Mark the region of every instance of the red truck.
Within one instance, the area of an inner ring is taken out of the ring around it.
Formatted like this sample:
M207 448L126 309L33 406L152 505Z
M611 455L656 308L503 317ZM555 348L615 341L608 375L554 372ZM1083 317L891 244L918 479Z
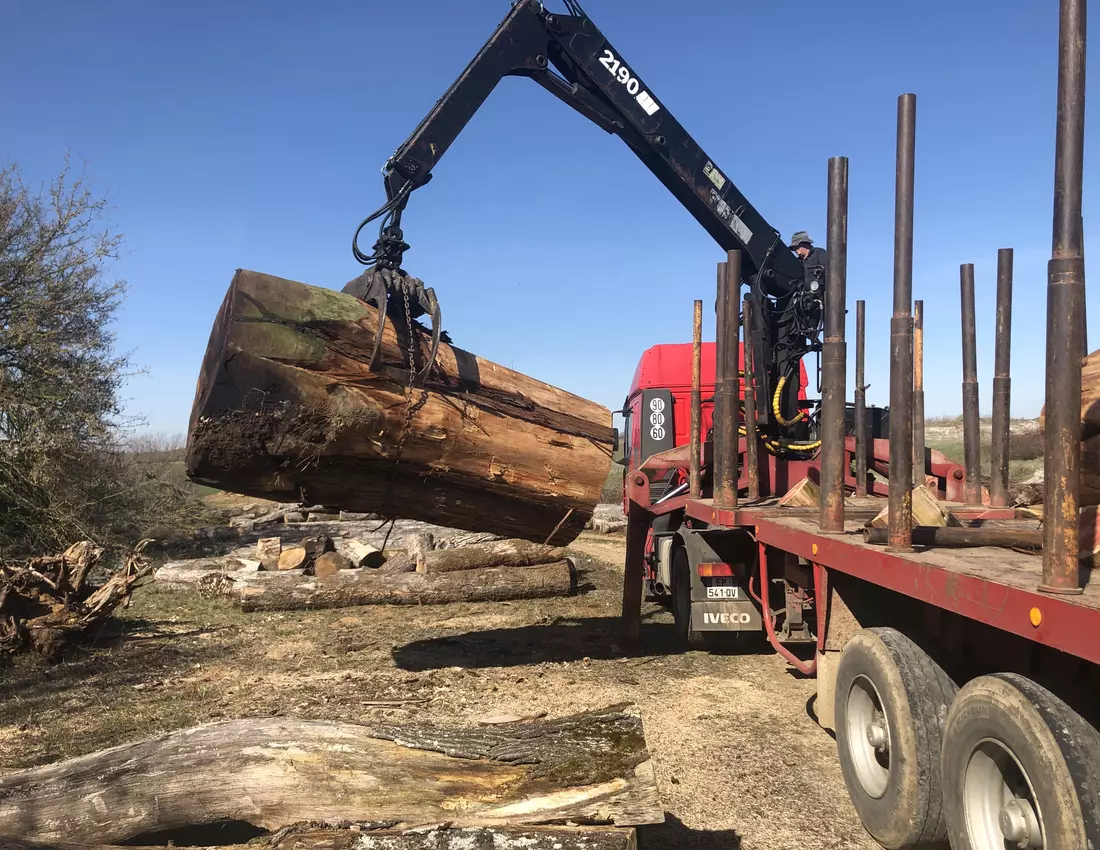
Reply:
M1085 300L1082 219L1085 81L1085 0L1061 0L1052 254L1047 285L1046 498L1041 531L1035 516L1007 505L1008 352L1011 256L999 258L991 504L983 504L979 464L973 265L962 265L966 469L921 448L921 335L913 319L913 237L916 97L905 93L898 99L895 228L888 423L868 429L864 403L862 302L858 302L854 414L846 416L845 290L848 207L847 158L828 161L828 261L812 262L806 238L785 241L573 0L558 14L539 0L515 0L500 26L383 168L386 203L359 225L353 245L380 313L399 330L421 315L431 316L434 345L410 384L424 380L442 333L436 294L400 268L407 248L400 220L412 194L427 185L439 160L504 76L527 77L605 132L617 135L722 248L716 307L719 346L699 346L699 396L684 377L694 373L695 347L659 346L644 355L628 400L625 499L628 517L622 615L625 644L639 646L644 590L670 596L682 644L699 643L707 632L762 633L798 674L817 677L816 717L835 736L849 795L868 832L886 848L1100 850L1100 586L1079 563L1079 480ZM741 115L740 130L775 138L798 124ZM821 400L807 400L805 358L821 356ZM357 241L372 220L380 226L370 254ZM918 498L932 522L913 523ZM750 67L737 86L763 84ZM797 485L806 505L784 503ZM720 414L700 400L705 386ZM486 233L483 250L502 235Z

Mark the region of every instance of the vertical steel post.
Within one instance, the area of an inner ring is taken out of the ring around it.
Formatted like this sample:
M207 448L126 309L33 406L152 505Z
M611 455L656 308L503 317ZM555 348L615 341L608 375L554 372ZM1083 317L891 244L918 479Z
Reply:
M1045 403L1045 481L1043 577L1039 590L1054 593L1079 593L1079 507L1081 434L1081 347L1084 343L1084 273L1082 213L1086 37L1086 0L1060 0L1060 11L1056 146L1052 241L1052 257L1048 265L1047 308L1047 361Z
M996 507L1006 507L1009 502L1010 383L1011 313L1013 262L1013 248L1003 248L998 250L998 262L995 329L995 360L993 386L990 504Z
M753 330L755 321L751 299L747 295L743 302L743 317L744 333L743 354L745 381L745 392L746 472L749 499L755 500L760 498L758 444L756 409L756 401L755 364L753 350Z
M913 415L913 486L925 485L926 466L925 421L925 401L923 381L923 300L915 300L914 305L914 392Z
M889 483L888 511L889 515L888 549L895 551L912 550L913 382L913 353L912 282L916 95L908 93L898 97L897 124L894 271L893 290L893 313L891 324L890 421Z
M719 359L715 393L716 401L721 401L721 419L716 421L714 428L716 436L720 434L721 453L714 458L714 504L721 507L736 509L738 505L738 460L739 440L737 423L739 402L739 356L741 256L739 250L730 250L724 265L724 279L720 284L718 335L721 354Z
M701 496L701 408L701 360L702 338L702 300L695 300L693 318L692 371L689 444L691 448L689 471L689 493L691 498L696 499Z
M856 496L867 496L867 472L868 448L866 408L865 361L865 300L856 300L856 363L854 413L855 421L854 425Z
M726 452L723 442L723 431L719 425L725 418L724 407L725 399L721 392L721 381L724 358L724 317L726 313L725 261L717 263L716 298L715 379L712 395L712 449L711 472L711 496L715 498L718 480L718 468L723 465Z
M965 503L980 504L981 500L979 389L977 378L976 332L974 268L973 264L961 264L960 271L963 370L962 393L963 419L964 465L966 474Z
M827 237L828 264L824 298L824 337L822 357L821 466L819 527L824 532L841 534L844 530L844 516L846 361L845 327L848 190L848 161L846 157L831 157L828 162Z

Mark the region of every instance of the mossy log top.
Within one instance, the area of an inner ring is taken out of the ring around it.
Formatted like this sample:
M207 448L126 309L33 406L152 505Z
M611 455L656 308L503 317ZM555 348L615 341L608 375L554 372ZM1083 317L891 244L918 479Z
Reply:
M271 831L303 822L370 822L402 827L446 823L457 827L573 823L632 825L664 821L639 717L624 705L558 719L480 728L454 728L407 724L355 724L275 718L257 718L215 723L0 777L0 836L51 841L117 843L153 832L227 821L243 821Z
M351 295L239 269L217 316L200 375L189 430L186 470L193 480L236 492L287 501L306 501L354 511L387 514L540 542L567 543L584 529L609 471L614 440L609 409L446 344L440 346L433 371L424 386L408 393L405 372L410 348L418 368L429 350L424 332L416 323L413 331L385 322L381 372L368 369L377 326L377 311Z

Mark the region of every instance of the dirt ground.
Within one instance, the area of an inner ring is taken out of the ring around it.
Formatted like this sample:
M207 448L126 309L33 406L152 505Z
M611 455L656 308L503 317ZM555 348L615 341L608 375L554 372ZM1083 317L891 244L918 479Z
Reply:
M96 645L51 668L26 660L0 671L0 772L36 765L216 719L272 714L340 720L387 717L461 723L492 715L546 712L554 716L625 701L639 704L668 823L639 830L642 847L761 850L878 847L865 835L848 800L831 737L812 720L813 682L794 675L780 658L759 647L744 654L670 653L672 617L656 604L647 604L642 653L626 658L616 643L624 539L585 533L572 548L580 569L579 594L565 599L405 608L378 607L282 614L243 614L222 602L146 588L139 591L113 633L100 635ZM409 700L398 708L370 706L371 700Z

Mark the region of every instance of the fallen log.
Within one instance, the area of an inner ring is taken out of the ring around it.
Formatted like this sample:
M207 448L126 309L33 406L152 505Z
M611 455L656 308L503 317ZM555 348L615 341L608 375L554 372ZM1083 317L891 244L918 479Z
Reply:
M564 558L564 549L518 539L494 541L455 548L423 552L417 557L417 572L430 574L459 571L489 567L523 567L560 561Z
M609 469L615 440L608 409L448 345L442 344L425 385L408 393L406 372L410 349L419 370L429 349L420 325L411 330L386 322L381 349L383 370L369 370L377 325L375 309L350 295L239 269L216 318L199 378L188 434L187 471L192 480L236 492L284 501L316 501L335 509L400 516L509 537L566 545L581 532L598 499Z
M520 569L490 568L448 573L424 574L413 572L379 574L373 570L344 570L324 578L298 575L262 574L234 580L225 586L223 593L245 612L326 609L378 604L419 605L510 600L567 596L576 590L576 574L573 566L567 559L559 562Z
M270 831L301 822L385 822L402 827L446 823L457 827L589 822L626 826L664 821L639 716L627 707L618 706L553 720L478 728L390 724L350 724L282 718L255 718L214 723L40 767L0 776L0 835L53 841L118 843L147 833L226 821L243 821Z
M1034 528L1034 523L1030 523L1031 528L1011 528L1003 527L979 528L923 526L913 526L912 531L912 543L917 546L940 547L970 547L993 546L1041 550L1043 542L1043 532ZM888 544L888 529L877 527L865 527L863 531L864 541L869 544L884 545Z
M88 541L75 544L60 555L34 558L20 564L0 563L0 654L12 654L29 647L47 660L57 660L68 645L82 638L109 618L118 606L127 602L135 585L153 569L141 550L151 541L145 540L125 556L123 566L96 587L87 580L103 553L103 549Z
M592 826L586 827L506 827L466 827L410 830L370 829L310 829L279 831L277 841L236 845L218 845L207 850L260 850L265 847L276 847L280 850L477 850L484 847L493 850L637 850L636 830L632 828ZM124 850L120 845L84 844L7 839L0 836L0 850ZM126 845L126 850L154 850L140 845ZM165 850L161 844L155 850Z

